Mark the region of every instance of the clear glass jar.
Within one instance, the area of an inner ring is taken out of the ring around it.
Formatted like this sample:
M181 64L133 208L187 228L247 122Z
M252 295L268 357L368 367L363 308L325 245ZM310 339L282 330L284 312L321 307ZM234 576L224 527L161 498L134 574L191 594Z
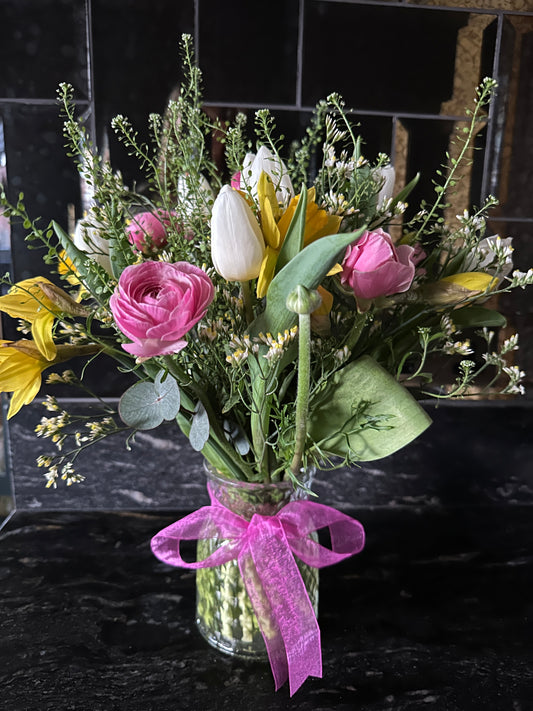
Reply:
M267 659L266 649L259 625L241 576L237 559L220 566L196 570L196 622L200 632L210 645L230 655L251 659ZM228 480L206 465L208 481L212 495L226 508L248 520L256 513L266 516L276 515L288 502L308 498L304 489L296 487L289 481L265 484ZM316 616L318 610L318 569L309 566L295 558ZM223 539L213 538L198 541L197 560L204 559L223 543ZM303 482L307 488L310 484L315 471L311 469L306 472ZM272 621L262 620L263 625L267 630Z

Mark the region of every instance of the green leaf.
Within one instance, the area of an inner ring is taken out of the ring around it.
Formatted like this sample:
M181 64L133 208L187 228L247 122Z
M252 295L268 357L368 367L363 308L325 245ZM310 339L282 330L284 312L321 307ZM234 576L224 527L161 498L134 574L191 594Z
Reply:
M189 440L192 447L196 451L200 451L203 449L209 438L210 431L209 420L207 413L201 402L199 401L192 419L189 435Z
M350 363L332 376L321 405L311 411L309 421L309 434L322 450L336 456L345 457L352 462L377 460L396 452L419 436L431 423L431 419L410 393L376 362L367 355ZM359 412L360 418L354 417ZM370 426L364 427L366 421Z
M302 250L304 239L306 221L307 201L307 189L303 183L301 190L297 206L279 253L276 263L276 274Z
M145 430L157 428L164 420L173 420L177 415L180 408L180 392L178 384L172 377L168 377L162 382L162 377L165 371L160 371L157 375L154 382L145 381L137 383L130 387L122 396L119 403L119 414L122 420L129 426L139 430Z
M74 264L82 282L86 284L89 289L92 293L98 293L97 289L100 283L96 276L87 265L90 259L88 255L76 246L69 235L62 229L58 223L52 220L52 225L61 245L69 258Z
M476 305L473 305L454 310L450 314L451 319L458 328L481 327L495 328L507 326L507 321L505 317L497 311Z
M352 233L331 235L323 237L310 244L292 258L290 262L275 276L270 285L266 297L266 310L256 318L250 326L250 334L256 336L261 332L276 335L290 328L296 323L297 315L288 310L286 306L286 300L291 291L298 285L302 285L309 289L316 289L326 275L339 259L349 245L356 241L362 234L366 228L365 226Z
M404 202L408 196L418 183L420 177L420 173L417 173L413 179L398 193L392 201L389 209L393 212L394 207L400 202Z

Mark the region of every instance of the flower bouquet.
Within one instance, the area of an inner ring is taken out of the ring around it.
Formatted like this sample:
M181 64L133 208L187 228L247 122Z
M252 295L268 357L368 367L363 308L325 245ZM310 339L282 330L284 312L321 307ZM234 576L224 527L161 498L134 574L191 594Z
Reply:
M153 553L165 562L197 569L198 625L206 638L220 649L247 657L268 653L277 688L289 677L291 694L311 675L321 676L319 629L316 621L317 569L361 550L365 537L360 523L311 499L313 472L387 457L412 441L431 424L419 398L468 396L478 379L504 393L521 393L523 372L507 358L518 347L516 335L496 345L493 330L506 324L494 307L494 295L533 283L533 272L512 271L511 240L485 234L485 216L494 199L448 224L442 215L496 84L486 78L478 89L467 127L458 135L459 156L436 175L435 198L406 219L407 200L419 176L397 192L387 155L368 160L341 98L334 93L319 103L304 137L285 154L270 111L258 110L250 136L242 114L229 126L212 121L202 109L200 71L193 61L190 37L183 36L184 78L178 98L169 103L165 116L150 115L152 145L144 145L126 118L118 115L111 125L130 153L137 157L147 179L142 189L129 188L92 145L75 112L72 86L60 85L65 137L92 202L71 235L55 222L43 229L26 213L22 193L14 204L0 197L8 217L23 220L30 242L45 245L44 261L64 285L41 276L14 283L0 300L0 310L20 321L21 339L0 342L0 391L12 394L8 417L36 398L44 371L73 357L110 358L137 380L121 397L116 414L107 407L89 421L70 416L51 395L44 404L55 414L40 421L36 434L53 440L58 453L39 457L49 487L84 480L74 466L79 453L104 437L126 431L128 446L135 433L173 420L205 459L211 503L155 535ZM448 356L457 366L455 382L436 383L432 374ZM88 387L73 371L53 371L47 381ZM198 562L186 563L180 554L181 540L198 540ZM470 341L460 333L473 329L485 352L474 362ZM225 166L215 165L210 147L216 139L224 144ZM329 526L332 548L319 544L317 530Z

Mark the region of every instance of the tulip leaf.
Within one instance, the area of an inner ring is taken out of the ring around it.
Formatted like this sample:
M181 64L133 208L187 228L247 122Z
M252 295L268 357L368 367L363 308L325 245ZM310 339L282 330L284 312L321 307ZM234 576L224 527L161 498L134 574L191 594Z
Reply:
M280 271L287 263L301 251L304 243L307 207L307 190L304 184L302 186L296 209L289 226L279 253L276 263L276 273Z
M450 314L454 324L459 328L480 327L494 328L505 327L507 323L506 319L503 315L496 311L476 305L473 305L454 310Z
M366 229L366 225L352 233L345 233L325 236L308 245L291 259L276 275L270 284L266 297L266 309L250 325L250 334L256 336L261 332L276 335L290 328L296 323L297 315L287 309L286 304L287 297L296 286L302 285L311 290L316 289L322 280L339 259L349 245L356 241Z
M193 416L188 437L192 448L196 451L200 451L203 449L209 438L210 431L209 418L205 409L201 402L198 403Z
M72 263L76 265L76 269L82 281L90 282L91 278L90 272L85 265L87 260L89 259L88 255L77 247L74 243L69 234L65 232L57 222L52 221L52 225L61 245Z
M410 393L370 356L363 356L335 373L329 380L321 405L311 410L309 421L309 434L323 452L342 457L353 463L380 459L394 453L418 437L431 423L431 419Z
M153 382L145 381L137 383L126 390L119 401L119 415L126 425L139 430L155 429L165 420L173 420L180 410L180 392L179 387L174 378L168 377L162 382L164 371L160 371Z

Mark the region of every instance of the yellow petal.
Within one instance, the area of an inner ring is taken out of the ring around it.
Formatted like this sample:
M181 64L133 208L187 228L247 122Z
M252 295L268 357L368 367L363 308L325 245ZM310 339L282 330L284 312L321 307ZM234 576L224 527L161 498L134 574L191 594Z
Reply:
M257 283L257 294L258 298L263 298L266 294L269 286L274 276L278 253L267 245Z
M13 392L7 417L9 419L15 415L21 408L24 405L30 404L34 399L39 391L41 384L41 370L39 370L34 379L27 381L25 385Z
M44 310L53 310L53 304L43 293L38 282L52 283L44 277L36 277L19 282L13 286L5 296L0 297L0 310L15 318L19 318L29 321L33 321Z
M313 315L325 315L329 314L332 308L333 304L333 295L327 290L319 285L317 289L322 299L321 305L313 311Z
M276 223L270 202L266 201L262 206L261 211L261 226L266 245L274 249L279 250L281 242L280 232Z
M53 340L52 333L53 324L55 319L55 315L49 312L44 312L40 318L36 318L33 322L31 331L34 340L39 350L48 361L54 360L56 353L56 345Z
M327 274L327 276L332 276L343 271L343 267L340 265L342 264L336 263L330 270Z
M470 291L483 292L498 282L492 275L480 272L466 272L444 277L441 281L454 284L464 288Z

